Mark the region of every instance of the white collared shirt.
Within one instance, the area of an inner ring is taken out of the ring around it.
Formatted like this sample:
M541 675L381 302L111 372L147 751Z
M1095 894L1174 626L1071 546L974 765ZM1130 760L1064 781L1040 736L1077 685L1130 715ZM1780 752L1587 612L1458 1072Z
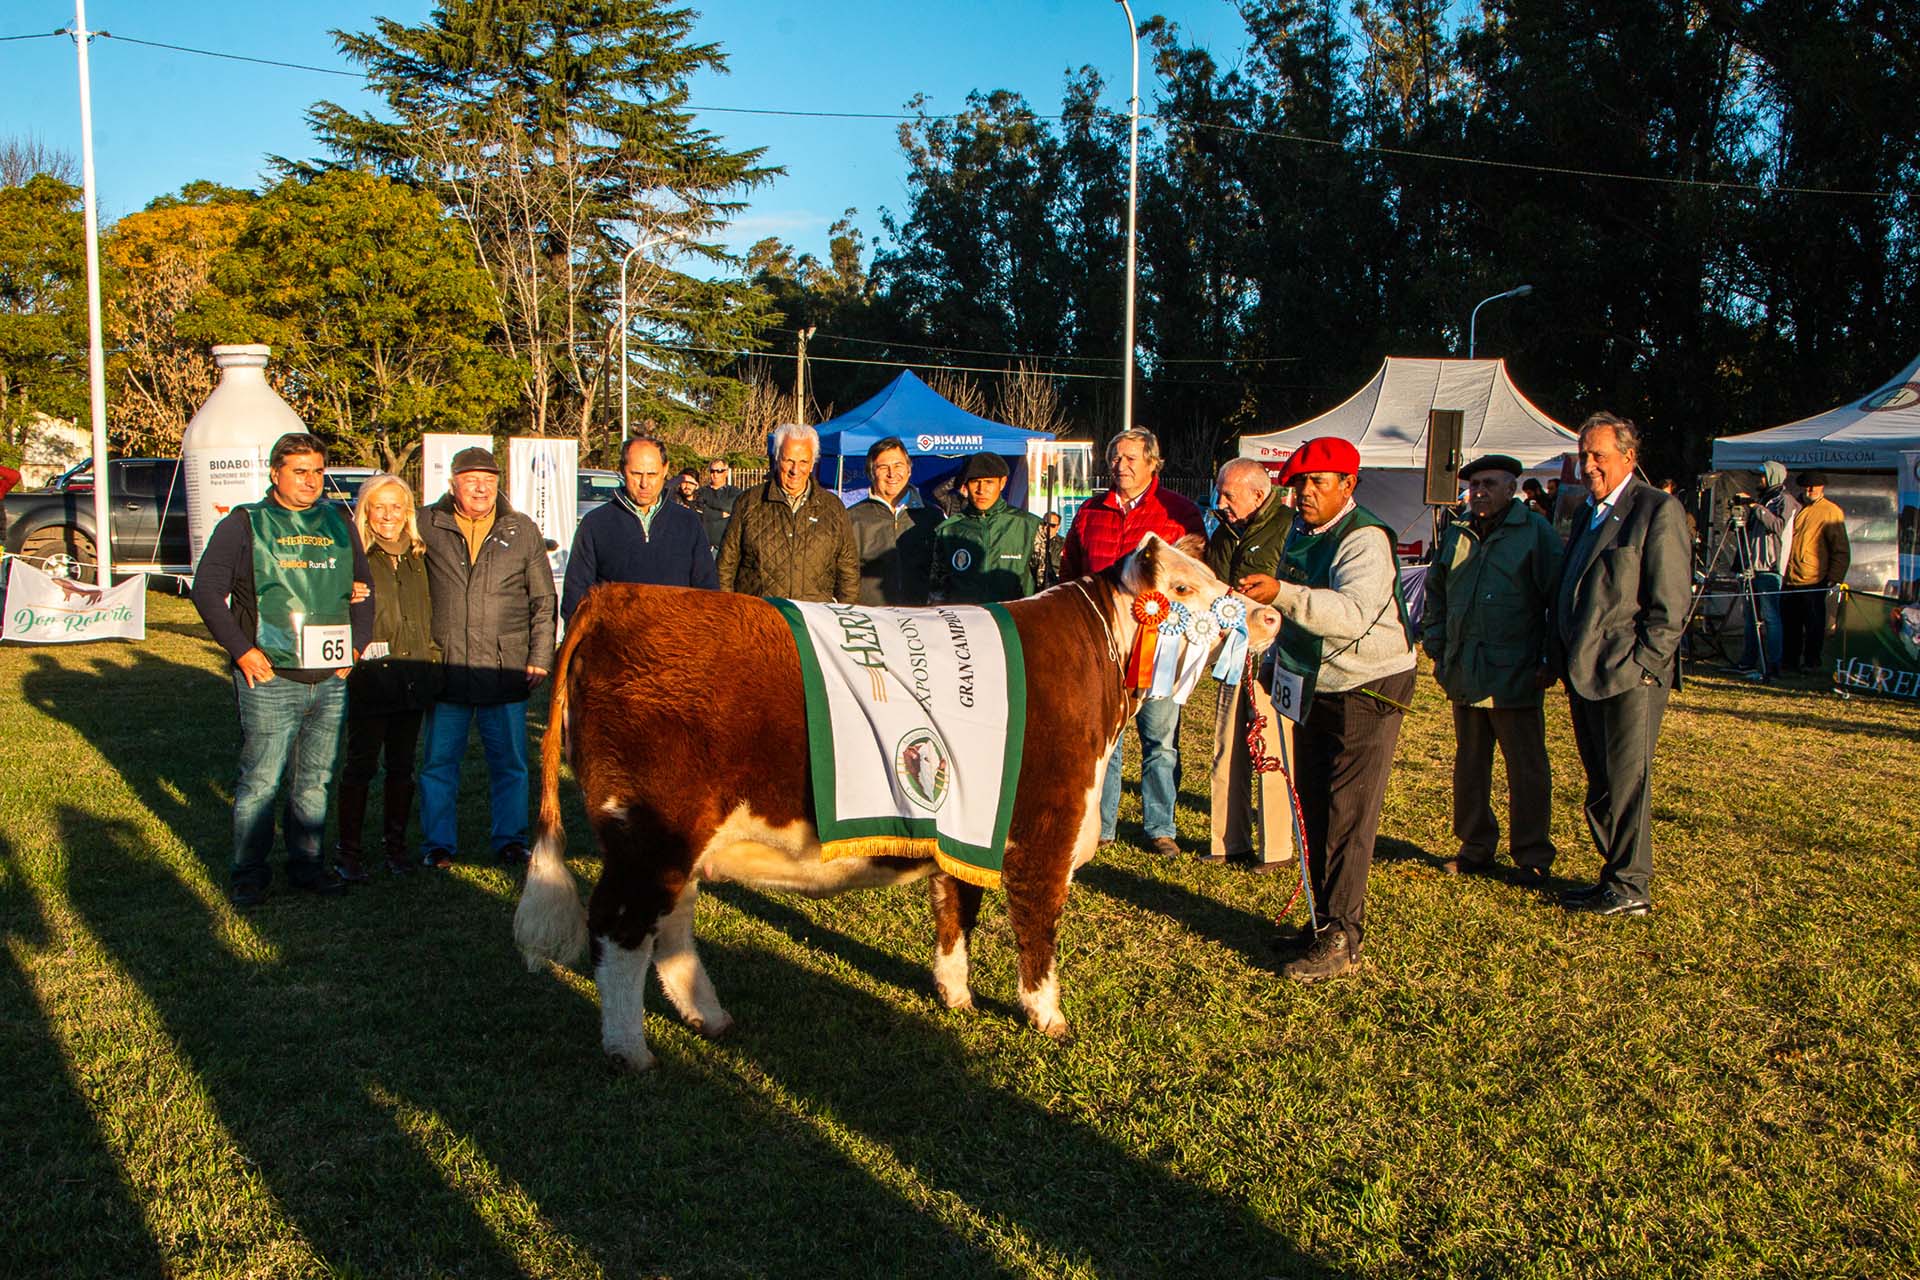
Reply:
M1622 492L1631 482L1633 477L1630 471L1627 477L1601 501L1595 503L1590 496L1589 502L1592 506L1592 514L1588 527L1590 531L1599 527L1611 512Z
M1341 509L1330 519L1319 525L1308 528L1308 533L1317 535L1338 522L1356 507L1357 502L1350 496Z

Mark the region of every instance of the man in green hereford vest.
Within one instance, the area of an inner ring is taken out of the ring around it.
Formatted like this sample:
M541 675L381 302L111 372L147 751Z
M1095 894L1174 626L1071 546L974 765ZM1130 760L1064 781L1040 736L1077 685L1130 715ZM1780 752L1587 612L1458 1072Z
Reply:
M959 514L947 518L934 532L929 595L933 603L987 603L1019 599L1035 593L1043 566L1037 547L1040 518L1010 505L1003 497L1010 474L1004 458L986 451L969 456L960 473L960 487L967 499Z
M1347 440L1323 436L1305 443L1289 460L1281 480L1299 491L1299 510L1276 576L1272 605L1283 615L1274 680L1274 706L1298 725L1296 778L1306 831L1308 864L1319 928L1301 937L1306 950L1283 970L1291 980L1313 981L1345 975L1357 965L1363 942L1365 891L1389 772L1403 714L1410 704L1415 678L1410 624L1400 587L1394 530L1355 502L1359 453ZM1258 601L1267 584L1249 579L1241 588Z
M270 491L261 501L237 507L216 526L196 567L192 596L203 621L234 661L232 674L242 731L240 775L235 791L230 893L235 906L254 907L269 891L274 802L284 778L287 785L285 831L287 880L295 890L338 893L341 883L323 864L321 846L346 703L346 675L372 633L371 575L362 547L345 514L322 498L326 460L323 442L305 432L283 435L269 458Z

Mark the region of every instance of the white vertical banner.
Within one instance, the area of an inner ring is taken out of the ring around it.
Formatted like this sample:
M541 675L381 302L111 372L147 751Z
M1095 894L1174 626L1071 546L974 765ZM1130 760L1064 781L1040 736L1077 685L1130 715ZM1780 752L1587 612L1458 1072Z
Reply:
M546 539L558 545L549 555L556 577L564 575L577 519L578 445L575 439L547 437L514 437L509 441L508 498L514 509L534 519Z
M450 486L450 470L452 457L463 448L476 447L492 450L494 441L490 435L455 434L451 433L425 433L422 437L422 484L421 503L423 507L432 505L445 495Z

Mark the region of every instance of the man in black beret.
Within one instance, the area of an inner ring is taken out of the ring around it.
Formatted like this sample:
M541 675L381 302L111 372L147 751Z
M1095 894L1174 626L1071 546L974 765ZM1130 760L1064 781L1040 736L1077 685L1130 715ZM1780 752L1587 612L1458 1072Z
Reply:
M1451 701L1456 734L1453 824L1459 852L1443 866L1451 874L1492 870L1501 833L1490 802L1493 750L1496 742L1506 763L1509 783L1509 850L1524 882L1543 886L1556 852L1550 837L1551 778L1544 733L1543 691L1552 681L1545 659L1548 611L1561 570L1563 550L1551 525L1525 502L1515 500L1523 464L1510 456L1494 454L1475 459L1458 473L1467 490L1466 517L1448 526L1427 572L1421 643L1434 663L1434 676Z

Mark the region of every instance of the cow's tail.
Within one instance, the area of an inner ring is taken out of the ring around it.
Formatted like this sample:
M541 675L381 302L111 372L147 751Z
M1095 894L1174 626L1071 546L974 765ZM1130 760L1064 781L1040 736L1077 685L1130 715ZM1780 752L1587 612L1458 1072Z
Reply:
M591 598L576 612L553 672L554 683L548 722L543 741L541 788L534 843L523 888L514 918L514 938L531 971L537 972L547 960L568 967L585 953L588 933L586 917L573 876L565 862L566 835L559 804L559 773L565 749L570 662L574 653L594 628L595 614Z

